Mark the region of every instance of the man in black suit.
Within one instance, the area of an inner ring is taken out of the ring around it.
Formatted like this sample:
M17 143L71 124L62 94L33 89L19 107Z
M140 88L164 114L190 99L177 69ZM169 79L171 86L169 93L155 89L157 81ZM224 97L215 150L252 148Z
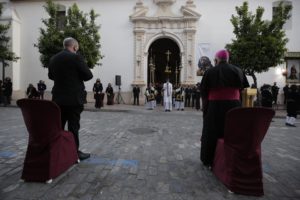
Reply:
M54 85L52 89L52 100L58 104L61 110L61 115L62 125L64 129L66 122L68 122L68 130L73 133L77 147L78 152L78 156L80 160L86 159L90 157L90 154L79 151L79 139L80 119L80 115L83 110L83 105L85 101L85 88L84 81L88 81L93 77L92 73L85 62L83 58L79 55L77 53L79 46L78 42L73 38L66 38L63 42L64 50L63 50L52 57L50 61L48 77L54 81Z
M139 101L140 87L139 89L138 85L135 85L133 89L134 101L133 105L139 105Z
M44 99L44 93L47 88L45 83L43 82L45 81L40 80L38 84L37 83L37 87L39 94L40 98L43 99Z

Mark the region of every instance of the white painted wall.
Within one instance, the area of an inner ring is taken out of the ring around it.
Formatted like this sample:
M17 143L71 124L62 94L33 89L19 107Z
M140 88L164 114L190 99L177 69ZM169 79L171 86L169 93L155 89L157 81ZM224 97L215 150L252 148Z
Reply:
M96 23L101 24L100 32L101 36L102 52L105 56L102 62L102 66L93 69L94 79L86 83L87 90L91 91L94 82L96 78L100 78L105 88L109 82L114 84L116 75L122 75L122 91L131 91L131 85L133 78L133 70L134 60L133 55L134 49L133 45L134 39L132 30L133 26L128 17L134 12L135 0L75 0L73 1L56 1L68 7L76 2L81 10L87 12L92 8L101 15L99 16ZM44 3L39 1L30 1L26 2L14 2L10 4L16 11L21 21L20 31L21 35L20 51L21 55L20 66L20 89L24 91L29 83L36 84L40 79L45 80L49 91L52 87L53 83L47 78L47 70L42 68L40 63L38 50L33 46L39 36L39 29L42 25L41 19L47 17L43 7ZM204 44L209 47L211 59L217 50L222 49L234 36L232 32L233 29L230 20L232 14L236 14L235 6L241 6L244 0L194 0L198 12L202 15L198 23L198 30L196 34L196 60L200 57L199 46ZM292 29L286 31L288 37L290 41L287 46L290 51L300 51L300 30L299 26L300 18L300 1L293 0L293 10ZM258 84L278 82L278 86L282 88L285 83L284 77L280 74L280 67L277 69L271 69L269 72L258 75ZM271 19L272 15L272 4L275 0L249 0L249 7L253 13L259 5L265 8L264 19ZM156 6L152 0L143 0L145 6L149 7L149 16L153 15L156 11ZM180 7L185 4L186 0L177 0L173 6L172 11L176 14L180 15ZM248 79L252 84L252 78ZM202 80L198 76L197 80Z

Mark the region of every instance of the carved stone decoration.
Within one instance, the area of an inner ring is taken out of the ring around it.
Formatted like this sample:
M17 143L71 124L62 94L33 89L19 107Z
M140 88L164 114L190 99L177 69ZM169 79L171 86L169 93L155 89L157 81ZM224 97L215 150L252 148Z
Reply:
M171 8L172 4L176 1L174 0L154 0L154 1L158 6L158 8L156 14L153 16L166 16L170 17L171 16L175 16L171 10Z
M130 17L130 19L134 25L133 33L134 33L134 67L134 79L132 84L137 85L146 85L148 63L148 49L155 40L163 38L168 38L174 41L179 47L180 51L182 70L180 80L182 80L182 84L188 85L196 83L196 68L197 70L195 59L195 36L197 28L197 22L201 16L198 12L195 11L196 6L194 4L193 0L187 0L185 5L180 8L181 15L175 15L172 11L172 6L177 0L152 0L157 6L157 10L153 16L147 16L148 12L148 7L144 6L143 1L138 0L134 8L135 12Z

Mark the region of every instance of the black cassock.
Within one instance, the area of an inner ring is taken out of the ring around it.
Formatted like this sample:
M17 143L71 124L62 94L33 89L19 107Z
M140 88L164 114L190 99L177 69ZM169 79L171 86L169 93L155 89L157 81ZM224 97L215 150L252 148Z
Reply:
M107 100L107 105L113 105L114 103L114 95L113 88L109 86L106 88Z
M297 92L297 89L295 85L292 85L291 88L288 93L287 98L287 116L296 118L297 116L297 111L299 108L299 92Z
M225 115L227 111L233 108L241 106L240 95L239 96L240 91L244 88L249 87L249 84L245 75L242 70L235 66L225 63L221 62L220 64L206 71L203 77L200 85L203 104L203 127L201 141L201 160L204 165L210 166L213 162L216 145L218 138L223 137L224 133L224 127Z
M95 102L95 107L97 108L99 108L103 107L103 102L104 94L102 92L103 88L102 83L98 82L98 83L96 82L93 87L94 96Z

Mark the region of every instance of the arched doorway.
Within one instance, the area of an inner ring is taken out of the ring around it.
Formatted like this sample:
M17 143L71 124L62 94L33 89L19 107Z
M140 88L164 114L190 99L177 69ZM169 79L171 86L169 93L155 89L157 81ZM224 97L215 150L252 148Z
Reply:
M161 84L165 82L168 77L173 85L180 82L180 62L181 64L180 55L180 50L178 45L172 39L166 38L162 38L154 41L150 46L148 50L148 62L147 75L148 73L147 83Z

